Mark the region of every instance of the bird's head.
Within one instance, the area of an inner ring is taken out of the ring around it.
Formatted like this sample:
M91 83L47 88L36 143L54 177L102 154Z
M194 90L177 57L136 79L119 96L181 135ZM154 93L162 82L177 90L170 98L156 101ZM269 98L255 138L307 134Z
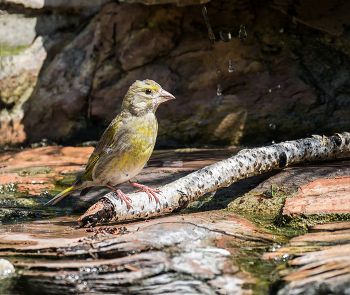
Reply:
M173 95L166 91L157 83L151 80L146 80L140 81L138 80L132 84L127 93L123 101L122 110L126 110L135 115L142 115L151 112L155 112L157 108L161 103L171 99L176 99Z

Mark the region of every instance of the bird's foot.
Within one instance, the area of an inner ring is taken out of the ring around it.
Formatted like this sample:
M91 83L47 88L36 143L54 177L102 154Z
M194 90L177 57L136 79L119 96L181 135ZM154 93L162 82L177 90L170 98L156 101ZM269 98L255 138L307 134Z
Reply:
M106 185L106 186L111 189L115 191L118 196L120 197L122 203L124 201L128 208L133 208L130 204L129 202L132 202L131 198L130 198L124 194L121 190L116 188L113 186L109 184Z
M149 198L150 199L154 198L156 202L156 203L160 203L160 202L157 196L156 197L156 193L160 193L161 191L154 189L151 188L145 185L143 185L132 182L129 181L128 184L131 185L141 188L141 189L136 192L146 192Z

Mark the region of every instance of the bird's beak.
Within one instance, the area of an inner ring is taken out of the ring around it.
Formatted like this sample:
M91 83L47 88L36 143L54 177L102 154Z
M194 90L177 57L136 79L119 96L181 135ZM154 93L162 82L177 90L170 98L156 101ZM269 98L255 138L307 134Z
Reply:
M159 93L160 94L159 99L159 103L161 103L171 99L175 99L175 97L173 95L166 91L162 89Z

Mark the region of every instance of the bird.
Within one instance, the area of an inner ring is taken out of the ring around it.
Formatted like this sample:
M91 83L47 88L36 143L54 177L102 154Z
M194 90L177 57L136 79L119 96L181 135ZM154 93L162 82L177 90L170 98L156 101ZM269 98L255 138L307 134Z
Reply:
M131 85L126 94L123 100L120 112L112 121L103 134L88 161L83 175L76 180L74 184L57 195L44 205L55 204L75 190L81 190L80 196L84 196L95 186L106 186L115 192L120 198L121 202L124 202L128 208L132 208L131 204L132 200L119 189L115 187L119 184L126 183L137 187L148 195L149 199L155 199L156 203L160 202L156 194L161 192L160 191L138 183L129 181L141 171L152 154L156 140L158 128L158 123L155 114L158 106L162 103L175 98L172 94L164 90L159 84L152 80L147 79L142 81L138 80Z

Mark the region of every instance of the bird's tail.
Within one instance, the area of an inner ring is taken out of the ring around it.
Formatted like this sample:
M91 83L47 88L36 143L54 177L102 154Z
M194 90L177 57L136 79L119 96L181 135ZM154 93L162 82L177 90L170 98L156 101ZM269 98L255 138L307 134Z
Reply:
M72 192L72 190L73 190L77 189L76 185L74 185L70 187L60 193L53 198L51 200L44 204L44 206L48 205L48 204L52 203L53 206L55 204Z

